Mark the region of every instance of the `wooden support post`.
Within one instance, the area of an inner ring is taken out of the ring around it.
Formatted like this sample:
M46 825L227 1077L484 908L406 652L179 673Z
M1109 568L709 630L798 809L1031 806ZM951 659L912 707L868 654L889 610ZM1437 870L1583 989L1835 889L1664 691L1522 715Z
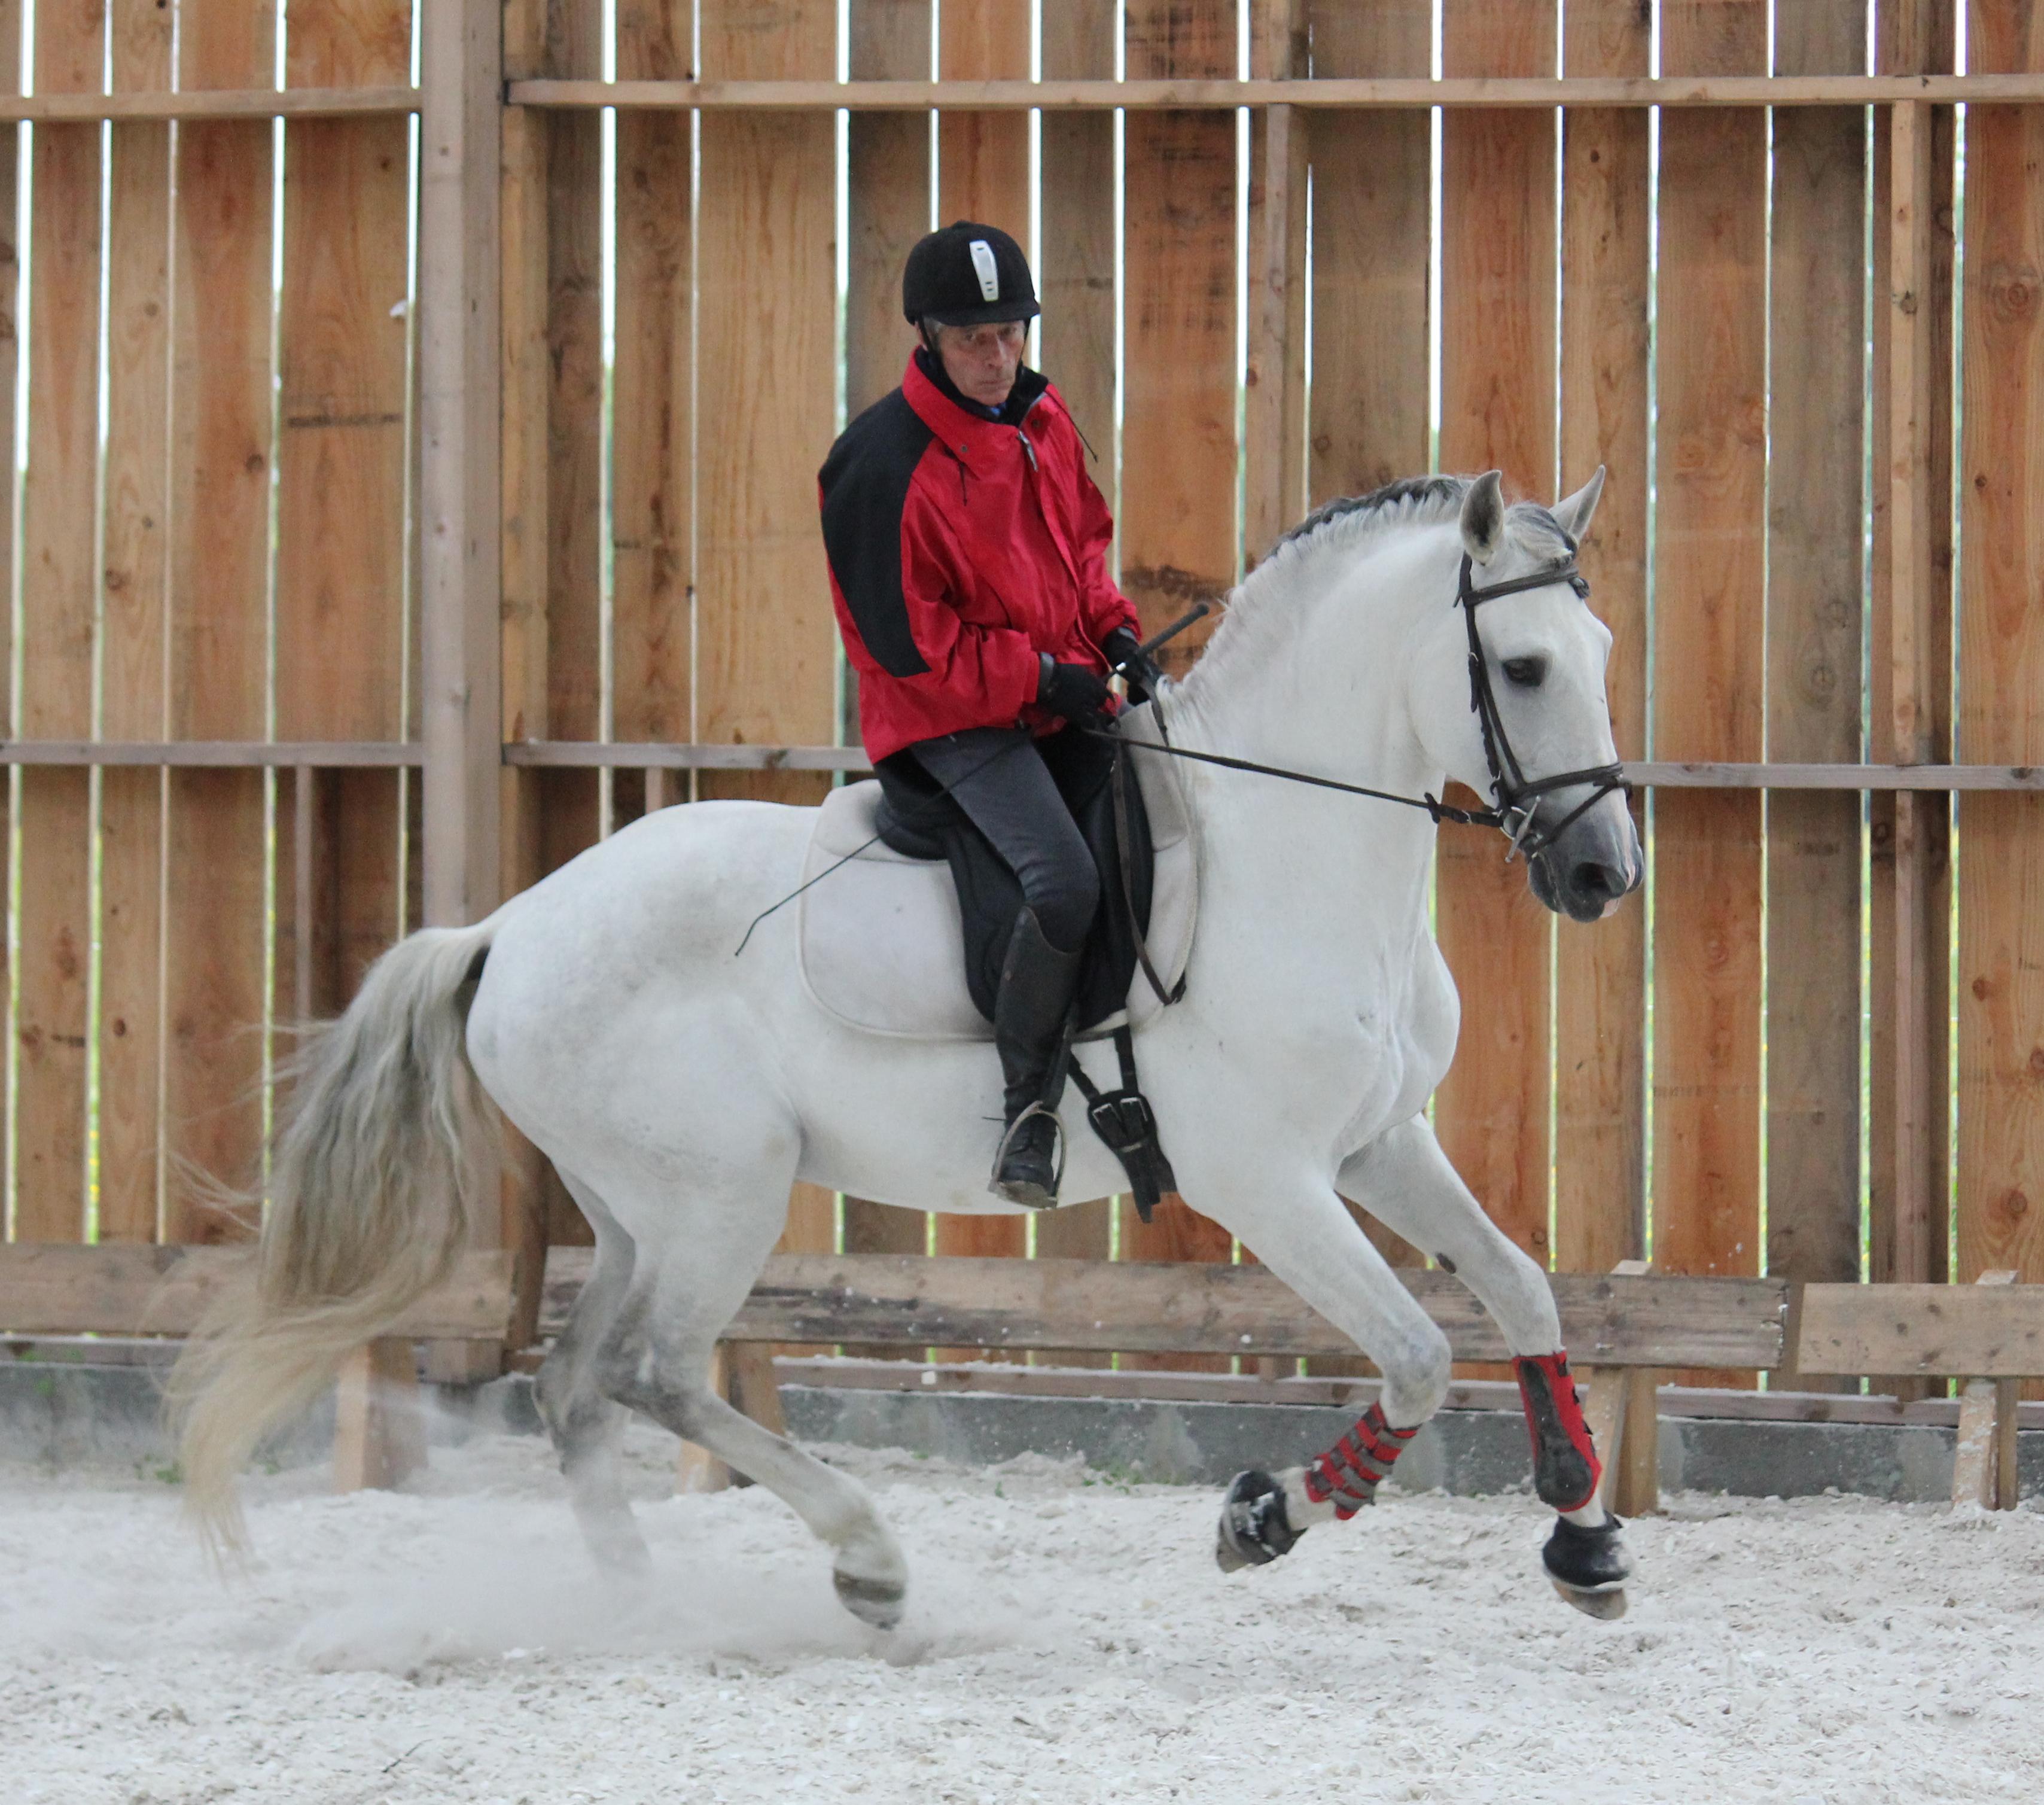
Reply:
M348 1355L337 1380L333 1484L336 1491L394 1488L426 1464L425 1444L413 1344L406 1340L386 1337L363 1345Z
M1635 1428L1631 1371L1623 1367L1608 1367L1585 1371L1585 1417L1604 1468L1597 1495L1608 1508L1615 1510L1628 1431ZM1618 1262L1612 1269L1614 1276L1626 1277L1645 1276L1650 1269L1650 1262L1629 1259ZM1653 1430L1650 1423L1644 1432L1652 1440Z
M1608 1495L1611 1507L1621 1517L1630 1518L1658 1514L1660 1509L1658 1390L1666 1374L1654 1368L1627 1368L1624 1430L1621 1432L1616 1484Z
M1973 1378L1964 1389L1955 1446L1952 1494L1953 1505L1974 1504L1987 1509L2014 1510L2017 1501L2016 1427L2020 1380ZM1982 1286L2005 1286L2016 1283L2018 1274L2011 1269L1999 1269L1982 1273L1976 1283Z

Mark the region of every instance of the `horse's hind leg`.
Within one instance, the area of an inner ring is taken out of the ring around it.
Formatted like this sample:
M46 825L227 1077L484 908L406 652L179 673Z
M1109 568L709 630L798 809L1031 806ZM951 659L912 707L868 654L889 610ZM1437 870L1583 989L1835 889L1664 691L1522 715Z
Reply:
M595 1231L597 1245L590 1277L575 1299L567 1325L538 1376L535 1389L538 1407L555 1447L579 1526L594 1557L605 1571L628 1576L644 1572L651 1563L647 1545L634 1520L622 1484L618 1447L629 1414L605 1395L602 1382L605 1349L617 1337L635 1264L634 1244L587 1186L563 1172L563 1181Z
M736 1199L665 1214L666 1233L656 1244L642 1230L617 1332L607 1337L597 1359L603 1392L724 1461L779 1496L834 1553L834 1580L840 1602L863 1620L886 1629L899 1622L906 1593L906 1568L898 1545L863 1487L743 1415L713 1392L710 1377L715 1344L747 1296L780 1231L793 1162L776 1176L778 1203Z
M1551 1289L1546 1272L1491 1221L1445 1156L1424 1118L1394 1128L1343 1164L1336 1181L1340 1190L1412 1243L1435 1255L1466 1285L1496 1322L1513 1353L1533 1441L1535 1490L1562 1518L1546 1553L1548 1569L1562 1596L1595 1615L1615 1617L1623 1611L1622 1584L1630 1569L1615 1518L1608 1518L1596 1494L1597 1458L1570 1376Z

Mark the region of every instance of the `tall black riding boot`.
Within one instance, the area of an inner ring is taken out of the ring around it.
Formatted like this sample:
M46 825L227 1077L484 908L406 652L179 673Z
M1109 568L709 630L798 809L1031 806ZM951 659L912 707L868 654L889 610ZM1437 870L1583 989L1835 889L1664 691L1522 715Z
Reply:
M1004 1075L1005 1131L997 1159L991 1191L1007 1200L1035 1208L1051 1208L1056 1203L1058 1133L1055 1118L1041 1106L1044 1083L1058 1052L1078 979L1082 953L1059 950L1045 937L1034 909L1024 907L1018 917L1005 956L995 1008L995 1040Z

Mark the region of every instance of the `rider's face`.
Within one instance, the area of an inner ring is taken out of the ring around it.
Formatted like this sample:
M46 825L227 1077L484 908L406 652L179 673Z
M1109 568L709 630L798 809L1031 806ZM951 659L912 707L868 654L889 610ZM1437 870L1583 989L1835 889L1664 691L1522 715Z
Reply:
M1026 321L1007 321L966 327L940 325L936 329L937 346L947 375L961 393L982 406L997 408L1004 404L1014 385L1027 336Z

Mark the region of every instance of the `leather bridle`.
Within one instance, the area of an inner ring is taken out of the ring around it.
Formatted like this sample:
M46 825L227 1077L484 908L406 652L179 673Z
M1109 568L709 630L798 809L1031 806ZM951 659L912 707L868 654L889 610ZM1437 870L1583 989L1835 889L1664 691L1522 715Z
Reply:
M1631 791L1620 764L1615 763L1528 779L1512 748L1496 698L1476 620L1475 609L1484 602L1564 582L1586 602L1590 587L1578 569L1573 549L1566 559L1523 577L1478 588L1472 585L1473 562L1466 552L1460 564L1457 598L1466 625L1472 711L1477 714L1496 807L1485 813L1511 840L1512 851L1532 859L1546 852L1569 826L1608 793ZM1539 801L1550 793L1578 784L1589 784L1591 793L1551 827L1535 827Z

